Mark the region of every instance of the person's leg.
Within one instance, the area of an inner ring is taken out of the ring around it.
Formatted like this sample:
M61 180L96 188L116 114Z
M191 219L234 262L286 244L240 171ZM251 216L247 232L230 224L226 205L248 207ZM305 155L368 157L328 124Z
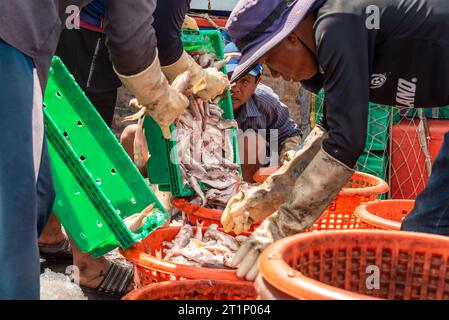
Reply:
M449 194L448 190L449 176L449 132L445 134L444 142L432 167L432 172L427 185L423 191L417 197L414 208L404 220L400 230L430 233L444 235L449 235Z
M124 149L131 159L134 159L134 143L135 133L137 128L137 124L134 124L130 125L125 128L120 136L120 143ZM138 168L142 175L146 178L148 177L147 168L145 165L144 167L140 168Z
M52 182L48 164L48 155L44 143L44 131L42 109L42 93L37 75L31 59L4 42L0 40L0 78L2 85L0 89L0 127L2 131L0 138L0 257L1 264L0 281L0 299L40 299L39 284L40 267L37 241L39 232L43 229L49 214L48 208L52 205L54 195Z
M111 127L117 98L117 89L122 85L114 71L109 56L109 52L105 44L105 35L101 33L95 32L81 28L77 30L69 30L65 29L61 35L57 50L56 55L60 57L68 69L73 75L78 84L87 96L108 126Z
M248 130L242 134L238 135L239 156L241 162L242 174L244 181L251 183L255 182L254 181L253 177L255 173L263 164L265 160L266 156L266 140L261 135L256 132L252 130Z

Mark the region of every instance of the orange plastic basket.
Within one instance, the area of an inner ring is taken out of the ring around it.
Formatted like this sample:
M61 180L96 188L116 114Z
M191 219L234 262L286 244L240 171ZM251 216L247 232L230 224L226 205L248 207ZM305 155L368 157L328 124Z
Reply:
M380 201L380 200L360 205L354 212L354 216L360 219L361 228L366 229L400 230L403 219L413 210L415 202L414 200L386 200Z
M192 198L190 196L185 198L174 198L172 201L173 206L178 209L182 211L183 213L187 215L189 223L194 226L198 221L202 221L204 226L208 226L212 224L218 224L221 228L221 219L222 211L220 210L205 208L199 205L193 204L189 202Z
M149 285L132 291L122 298L124 300L255 300L256 294L253 283L240 281L210 280L183 280L174 282L165 282Z
M267 178L278 170L279 170L280 166L274 166L272 167L263 167L257 170L253 176L254 181L260 184L262 184Z
M354 211L361 203L373 201L381 194L388 192L389 186L384 180L372 175L360 172L356 172L334 200L329 205L321 216L309 230L310 231L330 230L353 229L361 229L362 227L358 218L353 215Z
M134 279L135 287L139 288L143 286L164 281L169 281L191 279L202 279L242 281L238 278L235 270L229 269L218 269L206 268L177 264L156 257L156 251L162 250L164 241L172 241L178 233L181 227L170 227L158 229L152 233L146 238L132 247L121 252L126 258L134 264ZM196 231L196 227L193 227L194 231ZM203 232L207 229L203 227ZM247 233L242 235L249 235Z
M445 237L421 233L375 230L353 230L325 233L305 233L280 240L269 247L262 253L259 263L261 275L266 282L282 293L297 299L427 299L449 299L449 238ZM263 292L259 292L260 297L264 298Z
M203 227L206 227L212 224L217 224L222 229L221 218L223 211L214 209L205 208L199 205L193 204L188 201L192 198L186 197L188 198L176 198L172 200L173 206L184 213L188 218L189 223L192 225L196 225L198 221L203 221ZM259 222L252 225L249 231L252 231L262 222Z

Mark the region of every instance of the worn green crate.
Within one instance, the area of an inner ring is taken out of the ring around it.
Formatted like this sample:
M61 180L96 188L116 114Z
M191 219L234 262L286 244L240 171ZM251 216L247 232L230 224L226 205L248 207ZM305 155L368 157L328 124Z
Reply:
M159 127L151 117L146 117L144 124L146 136L150 153L150 158L147 164L147 170L150 182L158 185L160 191L170 191L174 197L178 197L196 195L195 191L191 188L183 184L180 170L177 150L176 145L176 137L174 133L174 125L171 126L172 135L170 140L165 140ZM224 59L224 53L221 35L217 30L201 30L199 31L183 31L182 36L183 45L186 51L202 49L208 52L214 52L220 59ZM224 110L223 118L228 119L234 119L233 113L231 96L228 90L226 96L217 104ZM239 159L236 132L236 129L231 130L234 154L234 163L239 164ZM225 66L221 71L226 72ZM172 153L172 159L169 158ZM204 188L202 184L199 185Z
M365 151L379 151L386 150L388 146L388 136L390 119L391 107L372 103L369 103L369 107L367 137L365 147ZM318 124L320 120L323 112L324 92L322 89L314 98L314 103L311 118Z
M49 78L44 97L44 117L52 170L56 193L56 197L53 209L65 229L81 250L97 257L109 252L118 246L127 248L146 237L166 220L168 215L115 137L58 57L54 57L49 73ZM148 218L144 226L135 233L130 232L123 222L124 218L141 211L154 201L158 210Z
M426 118L435 119L449 119L449 106L444 106L446 107L434 108L423 108ZM408 109L400 111L402 112L397 111L397 114L395 119L397 123L402 118L418 118L419 116L418 112L418 108L414 108L412 109Z

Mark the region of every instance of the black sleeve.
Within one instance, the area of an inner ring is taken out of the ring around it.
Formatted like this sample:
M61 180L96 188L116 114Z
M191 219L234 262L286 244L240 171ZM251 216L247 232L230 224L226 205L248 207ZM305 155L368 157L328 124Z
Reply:
M105 18L105 32L107 37L106 44L110 52L112 62L116 70L123 75L133 75L139 73L147 68L154 61L157 43L155 33L152 25L153 21L153 14L156 7L157 0L110 0L106 9Z
M159 58L162 66L166 66L175 63L181 56L183 51L183 47L181 39L181 30L184 19L190 7L190 0L159 0L154 15L154 21L153 25L156 31L157 43Z
M319 62L324 71L325 108L324 121L329 130L329 138L323 142L323 147L326 152L348 166L353 167L363 151L365 145L367 130L369 93L369 45L368 32L362 17L348 13L330 15L320 18L317 22L315 28L315 39L317 46Z

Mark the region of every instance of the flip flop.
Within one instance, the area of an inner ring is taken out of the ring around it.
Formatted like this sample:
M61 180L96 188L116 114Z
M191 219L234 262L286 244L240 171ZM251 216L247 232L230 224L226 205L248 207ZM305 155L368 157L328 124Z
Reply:
M112 263L111 266L100 284L97 288L92 288L81 285L80 286L85 295L91 296L95 299L101 297L107 299L119 299L125 295L129 292L128 288L131 280L133 282L133 268L127 267L116 263Z
M55 244L39 245L40 256L48 261L54 262L67 263L65 262L72 263L73 260L72 249L69 241L66 237L61 243Z

